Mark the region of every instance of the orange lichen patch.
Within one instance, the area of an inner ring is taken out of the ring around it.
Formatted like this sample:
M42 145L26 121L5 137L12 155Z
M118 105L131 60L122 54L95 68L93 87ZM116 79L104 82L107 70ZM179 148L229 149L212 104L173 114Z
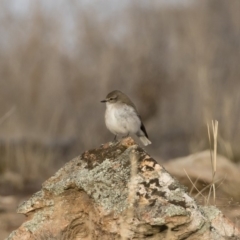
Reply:
M139 205L145 206L149 204L148 198L147 200L144 196L140 196L138 202Z
M151 171L155 170L155 165L157 164L156 161L151 158L144 158L146 159L142 160L139 166L140 167L142 171Z
M162 166L161 166L158 164L156 164L155 167L155 171L161 171L163 169Z
M174 216L170 217L168 216L164 218L166 223L167 223L167 225L171 228L182 225L183 224L185 224L190 221L190 220L189 216Z
M90 156L89 157L93 160L97 160L97 158L95 154L90 154Z
M117 163L113 165L113 169L117 169L122 165L118 163Z
M110 142L103 144L102 147L103 149L107 149L109 147L110 143Z
M222 235L226 234L231 235L231 234L240 235L240 231L238 227L239 226L236 226L229 220L220 213L212 220L212 222L211 226L218 230Z
M15 240L20 240L18 239L25 240L34 239L30 237L32 236L30 235L32 235L28 230L21 226L13 237L12 239Z
M121 141L121 145L126 146L124 147L129 147L136 144L132 138L130 137L126 137L128 138L123 138Z
M155 165L156 164L153 160L149 159L144 159L146 160L142 161L142 165L145 165L153 168Z

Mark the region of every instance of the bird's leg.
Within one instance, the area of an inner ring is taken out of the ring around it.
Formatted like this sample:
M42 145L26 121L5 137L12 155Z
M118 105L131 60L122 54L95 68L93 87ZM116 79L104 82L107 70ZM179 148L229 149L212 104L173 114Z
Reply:
M117 137L117 135L115 135L113 141L114 143L116 141Z
M122 139L125 138L129 137L129 131L128 134L126 136L122 136Z

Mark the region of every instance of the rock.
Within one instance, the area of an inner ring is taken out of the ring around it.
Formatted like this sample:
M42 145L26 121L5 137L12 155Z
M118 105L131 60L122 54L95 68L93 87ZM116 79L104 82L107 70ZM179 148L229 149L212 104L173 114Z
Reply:
M198 206L194 200L186 193L186 188L177 181L161 166L130 138L125 138L121 142L102 145L100 148L84 152L82 155L70 161L52 177L43 183L41 190L19 206L18 212L26 215L27 219L19 228L11 233L7 240L64 239L99 239L103 240L126 239L204 239L208 240L215 239L224 239L239 236L239 231L231 222L224 218L221 212L215 207Z
M189 187L192 187L192 185L183 169L185 169L187 173L195 184L198 189L201 190L208 185L212 184L212 172L210 152L209 150L202 152L190 155L190 156L174 159L165 164L166 169L169 169L170 174L176 177L180 182ZM227 199L233 198L239 201L240 195L240 190L239 186L240 184L240 180L239 176L240 168L234 163L228 159L223 156L219 155L217 157L217 171L215 177L215 182L217 182L217 189L218 193L222 195ZM206 190L209 191L208 187Z

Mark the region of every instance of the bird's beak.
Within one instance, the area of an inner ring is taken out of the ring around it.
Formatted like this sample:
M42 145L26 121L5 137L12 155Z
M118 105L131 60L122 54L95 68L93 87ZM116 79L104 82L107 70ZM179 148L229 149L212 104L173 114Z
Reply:
M103 100L100 102L104 103L108 101L107 100Z

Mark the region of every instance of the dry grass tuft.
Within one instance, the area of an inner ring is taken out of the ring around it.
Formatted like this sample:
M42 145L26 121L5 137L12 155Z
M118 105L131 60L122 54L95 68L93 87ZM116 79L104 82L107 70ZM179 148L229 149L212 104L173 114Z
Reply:
M213 200L213 204L216 205L216 186L217 182L220 186L224 180L225 179L220 179L216 180L217 164L217 152L218 132L218 121L216 121L218 120L212 121L212 135L210 129L209 124L207 124L208 135L210 148L211 163L212 171L212 182L200 190L197 188L196 184L199 180L197 178L194 183L188 174L185 169L183 169L187 177L191 183L192 184L192 188L190 191L190 195L192 192L194 188L198 192L195 196L196 200L199 196L204 199L204 204L209 205L211 196ZM207 189L208 191L208 195L206 196L205 197L204 193Z
M218 121L214 120L216 121L212 121L212 127L213 145L213 151L212 148L212 140L210 132L209 125L207 125L208 131L209 142L210 146L210 150L211 154L210 153L211 158L212 170L212 181L207 200L207 205L209 202L209 200L212 193L213 195L213 201L215 205L216 203L216 194L215 181L215 177L217 169L217 144L218 126Z

